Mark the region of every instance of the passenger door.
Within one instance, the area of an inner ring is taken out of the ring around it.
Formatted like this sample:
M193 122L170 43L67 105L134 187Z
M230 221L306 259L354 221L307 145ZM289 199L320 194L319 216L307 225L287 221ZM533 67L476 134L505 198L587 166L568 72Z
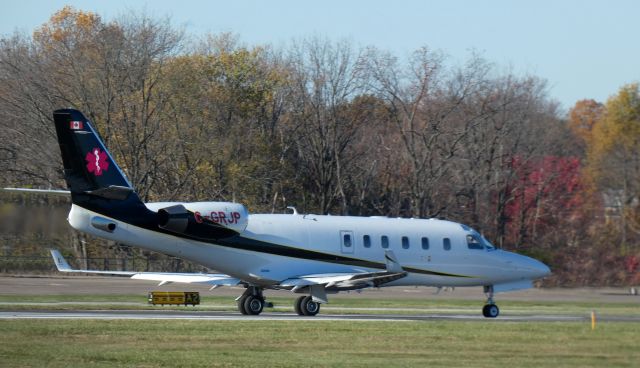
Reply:
M354 254L355 240L353 235L353 231L343 230L341 232L340 230L341 252L344 254Z

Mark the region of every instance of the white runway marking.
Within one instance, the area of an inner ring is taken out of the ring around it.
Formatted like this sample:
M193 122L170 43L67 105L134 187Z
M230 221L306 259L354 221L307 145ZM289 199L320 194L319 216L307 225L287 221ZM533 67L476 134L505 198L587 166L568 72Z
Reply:
M323 314L313 317L301 317L291 313L264 313L259 316L245 316L238 313L228 312L193 312L171 311L60 311L2 311L0 315L0 319L86 319L109 320L121 319L134 320L219 320L242 321L271 321L275 320L286 321L379 321L388 322L417 321L453 320L464 321L511 322L546 321L590 321L590 316L550 315L533 315L501 316L495 319L488 319L478 315L465 315L461 314L451 315L444 314L408 315L390 315L368 314L349 315L333 314ZM640 322L640 316L600 316L599 321Z

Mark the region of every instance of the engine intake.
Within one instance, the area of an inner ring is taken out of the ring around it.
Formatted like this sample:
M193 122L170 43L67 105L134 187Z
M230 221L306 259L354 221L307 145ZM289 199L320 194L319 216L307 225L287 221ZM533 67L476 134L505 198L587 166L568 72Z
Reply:
M111 233L116 230L117 224L110 220L102 217L96 216L95 216L91 218L91 224L94 228Z

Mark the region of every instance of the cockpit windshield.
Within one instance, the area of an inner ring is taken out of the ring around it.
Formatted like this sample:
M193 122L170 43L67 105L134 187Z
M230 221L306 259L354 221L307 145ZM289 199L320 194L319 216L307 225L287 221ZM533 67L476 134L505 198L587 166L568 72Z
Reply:
M496 248L492 243L483 236L481 236L481 238L483 242L486 249L491 250L495 250Z
M467 240L467 244L469 249L476 249L480 250L484 249L491 250L495 250L495 246L492 244L485 238L477 232L475 230L471 230L470 234L467 234L466 238Z

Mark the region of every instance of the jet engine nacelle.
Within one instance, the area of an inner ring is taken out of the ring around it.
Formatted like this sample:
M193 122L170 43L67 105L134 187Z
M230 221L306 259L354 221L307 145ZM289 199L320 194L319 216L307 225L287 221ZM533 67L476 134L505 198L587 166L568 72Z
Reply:
M246 209L243 205L237 203L219 202L195 202L191 203L180 203L158 209L158 226L163 229L176 233L202 239L218 239L232 236L242 232L247 227L248 221L248 213Z

